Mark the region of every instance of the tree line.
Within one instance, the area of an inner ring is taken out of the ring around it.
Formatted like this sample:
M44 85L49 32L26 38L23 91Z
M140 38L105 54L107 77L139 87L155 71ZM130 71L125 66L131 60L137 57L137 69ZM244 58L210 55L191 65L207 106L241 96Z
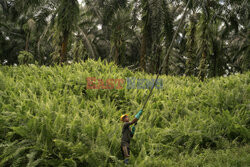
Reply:
M197 76L201 79L231 74L237 72L241 73L250 69L250 15L249 11L250 5L247 0L192 0L188 7L188 11L184 21L181 25L181 30L174 41L174 47L169 56L164 63L163 59L173 38L173 35L183 15L187 0L84 0L81 4L76 0L0 0L0 63L6 65L33 63L41 65L51 65L59 63L65 63L76 62L90 58L110 61L114 61L119 66L137 70L142 70L149 73L156 73L163 62L164 64L164 69L162 73L170 75L190 75Z

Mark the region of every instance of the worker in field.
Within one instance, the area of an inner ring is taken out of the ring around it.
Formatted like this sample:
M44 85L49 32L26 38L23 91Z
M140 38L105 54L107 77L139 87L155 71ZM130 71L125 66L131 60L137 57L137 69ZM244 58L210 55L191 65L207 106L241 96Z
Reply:
M135 119L134 117L133 121L129 122L129 116L126 114L121 116L120 119L124 124L123 125L122 133L121 144L121 149L124 159L124 163L128 165L130 153L130 140L133 136L135 132L135 126L137 123L137 122L142 114L143 111L141 110L135 115ZM130 125L133 125L134 123L134 126L130 127Z

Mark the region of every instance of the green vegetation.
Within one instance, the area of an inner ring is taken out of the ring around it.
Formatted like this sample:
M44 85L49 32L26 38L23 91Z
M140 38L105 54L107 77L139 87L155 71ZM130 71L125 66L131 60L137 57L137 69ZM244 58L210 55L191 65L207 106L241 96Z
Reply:
M122 166L120 147L121 125L119 118L121 114L127 113L131 116L139 110L149 90L124 89L118 90L86 90L86 77L96 77L101 79L134 77L139 78L153 78L155 76L119 68L112 63L89 60L84 63L75 63L71 65L49 67L32 65L24 65L16 67L2 66L0 68L0 166ZM160 76L164 80L163 89L155 90L142 117L137 126L136 132L131 145L131 164L137 166L244 166L250 165L250 130L250 73L248 73L226 77L208 79L203 82L194 77L184 77Z

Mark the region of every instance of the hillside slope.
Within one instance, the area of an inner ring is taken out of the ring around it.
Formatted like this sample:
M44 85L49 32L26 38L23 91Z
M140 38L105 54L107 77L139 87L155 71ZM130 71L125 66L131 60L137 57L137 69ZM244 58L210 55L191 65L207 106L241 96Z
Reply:
M121 128L122 124L118 121L121 114L127 113L132 117L141 107L149 91L145 89L129 89L125 86L121 89L87 89L87 77L94 77L105 81L109 79L125 79L131 77L138 79L153 79L155 76L119 68L113 64L109 64L104 62L88 60L87 62L67 66L41 67L34 66L0 67L0 166L119 166L123 165L120 149ZM131 159L130 164L136 166L247 166L250 162L250 148L249 144L250 138L250 72L245 74L206 80L205 82L200 82L197 78L161 76L163 86L155 90L137 126L136 133L131 144Z

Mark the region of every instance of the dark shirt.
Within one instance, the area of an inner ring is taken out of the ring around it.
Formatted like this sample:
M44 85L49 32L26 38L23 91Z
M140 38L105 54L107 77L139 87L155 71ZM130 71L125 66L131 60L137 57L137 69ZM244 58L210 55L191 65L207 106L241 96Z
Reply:
M130 141L130 140L133 136L133 134L132 134L130 126L132 124L129 122L125 122L123 126L122 133L122 140L121 141L122 145L125 144L129 145Z

